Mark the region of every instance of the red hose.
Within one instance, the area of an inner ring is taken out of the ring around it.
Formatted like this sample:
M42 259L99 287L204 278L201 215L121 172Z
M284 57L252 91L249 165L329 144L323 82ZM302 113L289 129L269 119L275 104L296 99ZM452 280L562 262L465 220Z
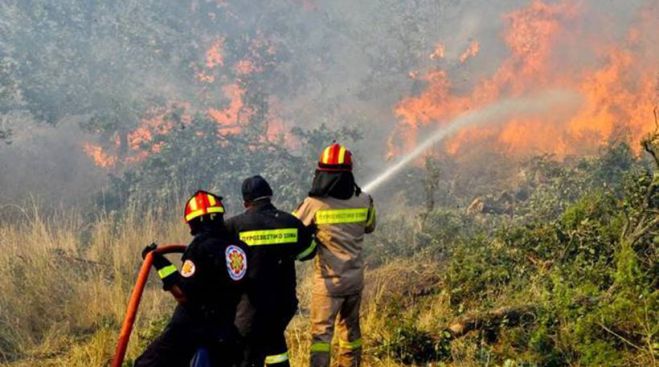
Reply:
M146 255L141 267L134 287L130 297L127 309L122 326L112 362L110 367L121 367L124 359L128 344L144 289L150 272L153 260L153 253L151 252ZM166 245L158 246L154 252L161 254L176 253L183 253L187 246L178 244Z

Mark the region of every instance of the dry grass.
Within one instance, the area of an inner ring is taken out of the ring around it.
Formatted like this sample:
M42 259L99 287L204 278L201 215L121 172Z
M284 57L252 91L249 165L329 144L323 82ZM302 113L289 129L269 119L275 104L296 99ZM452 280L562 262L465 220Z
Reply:
M382 316L389 314L387 306L390 302L392 287L392 279L401 279L399 269L405 264L389 266L367 274L367 287L368 291L364 292L361 323L364 342L364 366L385 367L401 366L401 364L388 358L375 356L372 352L376 341L389 333L387 318ZM312 270L311 262L298 267L298 276L301 280L298 285L298 297L300 301L300 314L293 319L287 330L287 337L292 366L307 366L309 358L310 336L310 325L308 317L312 283L310 274ZM337 351L339 341L335 339L332 348ZM397 288L402 292L404 288Z
M161 213L153 212L142 215L133 209L121 217L105 214L89 216L78 213L68 213L45 219L36 209L16 223L0 223L1 252L0 305L0 364L14 367L41 366L107 366L114 349L119 328L140 261L139 254L142 247L151 242L186 243L189 239L186 228L178 218L163 221ZM430 330L446 318L443 305L446 301L441 294L423 298L425 303L417 304L417 293L422 294L435 282L436 265L400 261L369 272L362 313L365 348L365 365L388 367L401 365L385 357L376 357L372 352L377 342L389 334L387 318L382 316L396 314L397 310L387 309L392 304L403 305L399 317L415 317L420 328ZM310 340L308 314L311 263L299 265L299 294L301 311L287 330L293 366L307 366ZM134 359L146 341L140 339L140 332L148 329L150 323L167 316L173 308L174 302L168 294L161 291L157 280L153 278L143 298L135 331L132 336L126 360Z
M139 216L135 209L119 219L110 215L98 215L91 220L81 213L68 213L44 219L35 207L31 213L13 223L0 223L0 236L3 250L0 254L0 267L2 271L0 290L3 296L0 300L0 361L18 366L48 365L53 366L101 366L109 359L113 349L119 324L125 310L126 301L140 263L139 254L142 247L154 240L167 239L180 242L188 240L181 221L160 221L157 212ZM151 315L165 313L173 304L165 293L159 291L154 281L144 298L140 315ZM148 317L140 317L137 326L149 323ZM129 356L136 353L134 348L129 351Z

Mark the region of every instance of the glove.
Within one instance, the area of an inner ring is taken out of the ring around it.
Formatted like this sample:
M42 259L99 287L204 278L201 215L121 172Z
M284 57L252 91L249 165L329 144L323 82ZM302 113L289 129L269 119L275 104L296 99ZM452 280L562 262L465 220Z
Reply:
M154 252L153 257L153 266L158 270L162 269L162 268L171 264L162 254L156 253ZM157 243L152 243L145 247L142 251L141 255L144 260L148 253L156 250L157 248Z
M144 248L141 253L142 260L143 259L145 259L147 254L152 251L153 251L157 248L157 244L155 243L151 243L151 244L145 247Z
M163 283L163 289L168 290L177 282L179 275L177 270L175 266L165 257L161 254L157 253L153 253L153 261L152 266L158 271L158 275L161 279ZM143 259L146 258L147 254L157 249L157 243L152 243L143 249L141 254Z

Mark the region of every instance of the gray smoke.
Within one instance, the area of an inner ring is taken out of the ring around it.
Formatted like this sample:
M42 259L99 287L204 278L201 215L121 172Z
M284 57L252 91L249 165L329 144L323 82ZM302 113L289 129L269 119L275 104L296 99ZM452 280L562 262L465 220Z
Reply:
M408 74L440 68L450 73L456 94L464 93L485 75L491 75L508 53L501 36L505 23L503 14L530 4L530 0L498 2L483 0L436 1L362 0L358 1L270 0L255 1L151 0L101 3L89 0L46 0L32 1L10 0L0 3L0 117L0 137L10 127L15 133L13 144L0 146L0 203L15 203L33 195L75 202L80 197L69 193L91 193L106 181L106 172L93 166L80 150L80 141L112 142L113 132L134 128L150 109L173 102L187 103L194 112L228 105L223 86L236 80L231 69L239 59L252 55L248 39L267 39L275 51L271 59L261 60L269 69L250 84L253 89L279 100L278 111L288 126L315 127L325 123L332 127L355 126L364 131L365 139L353 148L360 166L359 177L372 176L387 165L384 146L398 120L392 111L402 98L419 94L426 86ZM657 12L656 0L606 1L584 0L585 16L567 24L595 37L620 41L642 7ZM224 39L223 66L210 70L204 69L207 48L217 39ZM478 57L463 65L458 58L473 39L482 45ZM583 62L578 50L564 50L565 63ZM446 46L445 58L435 60L429 57L439 42ZM195 76L202 71L213 74L217 82L204 84Z
M435 145L463 129L469 127L475 127L486 124L491 126L513 116L518 117L536 116L560 109L564 112L578 106L581 99L579 95L570 91L561 91L555 90L523 98L505 99L479 109L465 113L448 122L424 139L413 150L402 157L394 164L386 169L366 184L363 189L368 192L375 190L392 178L403 169Z

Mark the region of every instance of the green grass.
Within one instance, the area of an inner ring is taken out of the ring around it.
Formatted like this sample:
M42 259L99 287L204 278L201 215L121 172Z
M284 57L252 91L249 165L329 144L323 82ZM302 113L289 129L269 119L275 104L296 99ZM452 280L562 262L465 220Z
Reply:
M381 218L379 231L367 241L369 263L378 265L368 269L362 309L365 366L656 366L659 307L659 292L656 288L657 254L656 227L632 242L626 223L637 223L647 211L639 206L627 210L631 204L622 198L640 193L648 183L632 185L623 196L593 190L566 204L555 216L530 217L527 210L524 218L470 218L458 209L437 209L420 218L407 220ZM141 212L131 208L116 214L66 212L41 216L35 207L13 222L0 223L1 250L0 255L0 364L14 367L41 366L105 366L111 359L125 307L139 267L141 247L151 242L187 243L190 239L183 221L157 211ZM131 362L161 329L176 304L170 295L161 290L159 281L152 276L145 293L126 359ZM298 266L300 311L287 330L293 366L307 365L310 340L308 312L311 291L310 262ZM485 314L498 308L532 304L534 311L521 323L510 323L505 318L454 340L446 332L447 326L465 316ZM528 205L555 205L555 200L529 200Z

